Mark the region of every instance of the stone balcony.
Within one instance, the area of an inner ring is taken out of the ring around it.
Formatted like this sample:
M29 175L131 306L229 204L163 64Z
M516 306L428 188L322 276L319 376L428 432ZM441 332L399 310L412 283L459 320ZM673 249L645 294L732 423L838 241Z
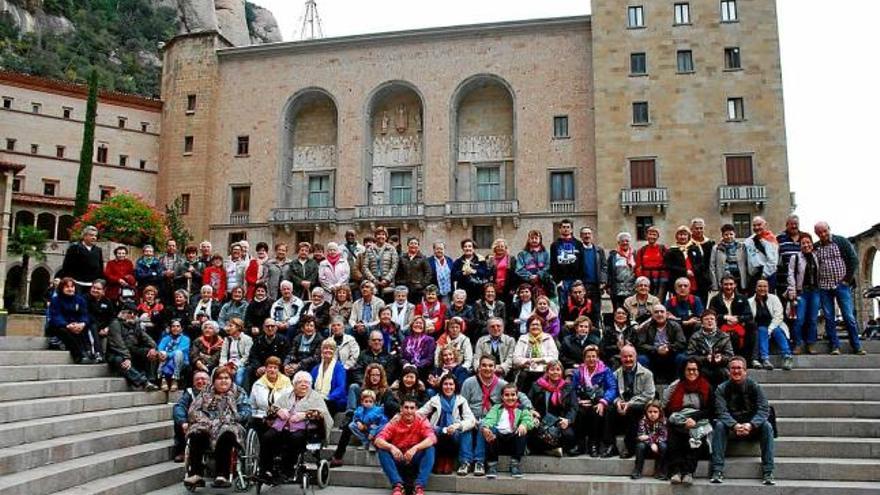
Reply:
M663 212L669 203L668 188L640 188L638 189L622 189L620 195L620 206L627 214L631 213L635 208L652 208L659 212Z
M235 212L230 214L229 223L234 225L249 224L249 212Z
M719 209L723 212L732 206L738 204L748 204L754 206L755 211L761 211L768 200L766 186L762 185L729 185L718 187L718 199Z
M273 209L271 215L270 223L277 224L303 224L319 222L335 222L337 218L337 212L335 207L313 207L309 208L283 208Z
M576 205L575 201L551 201L550 205L550 209L551 213L558 214L568 214L576 212Z
M448 222L453 218L461 220L464 227L466 228L468 224L468 220L474 218L493 218L500 225L503 218L511 218L515 226L518 226L519 220L519 205L518 200L514 200L466 201L447 202L445 205L445 213Z
M388 204L360 205L355 207L354 220L359 223L365 223L369 225L370 230L373 230L379 225L383 223L399 223L403 225L405 232L410 224L417 223L423 229L425 224L425 206L421 203L409 203L407 204Z

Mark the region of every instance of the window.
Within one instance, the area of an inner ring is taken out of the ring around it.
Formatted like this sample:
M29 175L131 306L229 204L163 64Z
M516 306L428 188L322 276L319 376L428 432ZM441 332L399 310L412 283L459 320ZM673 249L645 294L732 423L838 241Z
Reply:
M6 109L11 109L14 98L8 97L3 97L3 108Z
M691 24L690 17L689 3L675 3L674 6L674 24L678 25L687 24Z
M185 193L180 196L180 215L186 215L189 213L190 203L190 193Z
M238 136L237 141L237 151L236 156L245 156L249 155L249 136Z
M551 172L550 179L550 201L555 202L574 201L575 197L574 186L574 171L560 171L558 172Z
M303 242L307 242L310 244L314 244L314 230L309 230L307 231L297 231L295 236L296 244Z
M643 51L638 53L631 53L630 58L630 75L643 75L647 74L646 55Z
M114 187L101 186L100 189L100 201L102 202L110 198L112 195L115 189Z
M494 232L494 227L490 225L474 225L472 228L472 238L475 244L475 249L490 249L495 239Z
M729 47L724 49L724 65L725 69L730 70L734 70L741 69L740 51L739 47Z
M120 128L121 129L126 127L126 123L127 119L124 117L118 117L118 121L117 119L118 124L118 128Z
M56 194L58 183L57 181L53 181L43 180L43 194L46 196L55 196Z
M194 113L196 109L197 96L194 94L191 94L187 95L187 105L186 110L187 114Z
M739 97L733 98L728 98L727 107L728 105L728 121L740 121L744 120L744 105L743 98Z
M149 123L145 122L141 122L141 132L148 132L149 127Z
M231 207L232 213L249 213L250 186L233 186L231 190L232 194L232 203Z
M736 0L721 0L721 22L736 22L738 19L737 7Z
M44 212L37 215L36 227L41 230L46 231L49 239L55 239L56 223L56 218L54 214L46 212Z
M143 159L142 158L139 162L139 166L141 170L142 170L146 169L147 163L147 161Z
M553 134L554 138L569 138L568 120L568 116L555 116L553 119Z
M308 207L327 207L331 206L330 195L330 175L316 175L309 177L308 188Z
M494 166L492 167L481 167L476 170L477 183L476 200L481 201L496 201L501 199L500 167Z
M632 104L633 118L633 124L638 125L642 125L649 124L649 111L647 102L635 102Z
M185 136L184 141L184 154L190 154L193 152L194 142L194 137L192 136Z
M23 179L15 177L17 178L13 178L12 188L12 192L21 192L22 190L22 180Z
M391 185L390 194L391 192L389 204L408 204L412 203L412 173L408 171L404 172L391 172L390 177L390 183Z
M750 213L734 213L732 217L732 221L737 238L747 238L752 234L751 227L752 219Z
M30 149L31 154L38 154L39 152L39 145L37 144L31 144Z
M678 50L677 53L677 73L689 73L694 72L693 57L691 50Z
M657 183L656 178L656 163L654 159L639 159L630 161L630 187L633 189L655 188Z
M56 147L56 158L64 158L65 152L65 146L61 146L59 145L57 146Z
M64 119L69 119L71 118L73 109L70 107L63 107L62 110L62 115Z
M123 167L127 166L128 156L126 155L119 155L119 166Z
M41 113L42 104L35 102L33 102L31 106L32 113L37 114Z
M71 241L70 231L73 227L75 223L75 218L71 215L61 215L58 220L58 229L57 240L62 241Z
M97 149L97 157L96 161L99 163L107 163L108 159L108 147L104 144L100 144Z
M752 156L726 156L726 165L727 185L733 186L742 185L754 185Z
M14 151L15 149L16 139L8 138L6 140L6 145L5 149L8 151Z
M654 224L653 217L651 216L636 216L636 241L643 241L647 239L646 234L648 228Z
M628 28L639 28L645 26L644 21L644 11L643 6L629 6L628 9Z
M247 239L247 232L231 232L228 237L229 240L228 245Z

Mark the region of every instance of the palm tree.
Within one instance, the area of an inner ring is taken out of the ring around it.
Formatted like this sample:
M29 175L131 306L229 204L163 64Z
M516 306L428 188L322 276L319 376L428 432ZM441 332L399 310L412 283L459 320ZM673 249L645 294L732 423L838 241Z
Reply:
M8 248L8 252L14 255L18 255L22 257L22 274L19 287L16 304L19 309L27 309L28 305L27 296L27 281L29 277L29 268L30 260L44 261L46 258L44 251L48 238L48 232L32 226L22 226L15 229L9 241Z

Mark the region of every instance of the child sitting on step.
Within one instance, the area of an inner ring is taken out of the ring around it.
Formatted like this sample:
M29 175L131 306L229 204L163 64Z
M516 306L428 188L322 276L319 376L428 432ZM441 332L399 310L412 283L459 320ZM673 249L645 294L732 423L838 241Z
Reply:
M371 452L375 452L375 447L373 443L375 436L384 427L388 420L384 413L384 407L376 404L376 393L372 390L366 389L361 392L360 397L360 406L357 407L354 413L353 419L348 426L354 436L360 440L360 451L368 447Z

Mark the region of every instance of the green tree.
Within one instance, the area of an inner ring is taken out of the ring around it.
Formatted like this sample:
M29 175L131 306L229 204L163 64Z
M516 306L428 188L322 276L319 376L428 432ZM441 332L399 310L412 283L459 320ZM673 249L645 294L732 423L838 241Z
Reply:
M89 79L89 91L87 103L82 145L74 209L73 213L75 217L80 217L87 212L93 163L94 138L97 102L97 91L98 77L97 70L93 69Z
M19 309L27 309L27 282L29 271L30 260L44 261L46 257L44 250L48 240L48 232L32 226L21 226L15 230L9 240L8 247L8 253L22 257L22 274L18 291L16 305Z
M182 251L185 246L194 238L188 229L187 229L182 217L182 209L183 205L180 196L173 201L171 205L166 205L165 210L165 222L171 238L175 240Z

